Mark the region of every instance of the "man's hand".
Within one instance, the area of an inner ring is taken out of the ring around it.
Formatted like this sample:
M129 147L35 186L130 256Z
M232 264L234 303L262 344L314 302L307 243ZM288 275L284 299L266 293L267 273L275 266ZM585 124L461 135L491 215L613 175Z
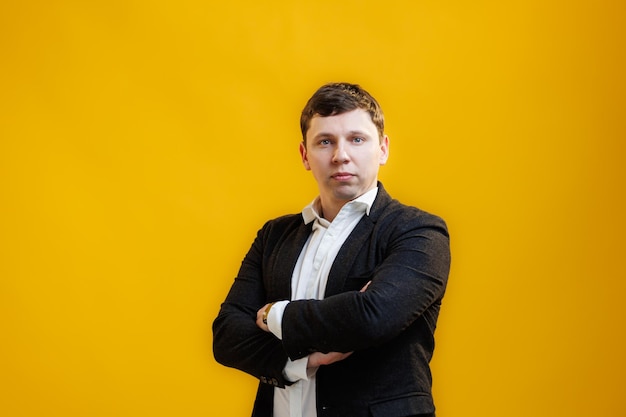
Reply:
M256 323L259 328L267 332L270 332L269 328L266 323L263 322L263 317L265 312L267 308L271 306L272 303L268 303L258 310L256 316Z
M325 354L320 352L314 352L308 356L307 368L315 368L324 365L329 365L333 363L338 362L345 359L350 356L353 352L342 353L340 352L330 352Z

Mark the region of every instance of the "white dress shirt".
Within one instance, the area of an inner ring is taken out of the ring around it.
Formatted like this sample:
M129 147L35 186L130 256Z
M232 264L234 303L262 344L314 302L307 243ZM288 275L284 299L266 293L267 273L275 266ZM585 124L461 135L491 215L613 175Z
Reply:
M312 232L301 252L292 275L292 300L309 299L323 299L330 269L340 249L350 234L364 215L369 213L378 191L377 187L345 204L332 222L320 217L316 209L319 204L319 197L303 209L302 214L305 224L313 222ZM274 393L274 410L273 417L316 417L315 376L317 368L307 369L308 357L293 361L289 360L283 371L286 378L295 383L283 389L275 388ZM284 310L289 301L279 301L272 306L267 319L269 330L282 341L282 318Z

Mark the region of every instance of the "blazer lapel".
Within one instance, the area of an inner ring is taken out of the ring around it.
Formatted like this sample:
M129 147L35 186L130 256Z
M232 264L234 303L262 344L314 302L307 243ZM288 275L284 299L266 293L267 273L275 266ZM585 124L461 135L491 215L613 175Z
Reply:
M271 299L286 300L291 300L291 282L294 269L302 249L311 233L312 227L312 223L306 224L303 223L293 231L290 237L285 240L281 245L280 249L276 252L271 260L273 267L271 268L273 279L267 281L272 287L268 292Z
M392 199L379 181L378 186L379 190L376 198L373 204L369 215L364 215L341 248L330 270L325 293L325 297L340 293L344 287L345 282L353 266L358 254L363 248L367 247L366 243L370 239L372 231L377 220L384 209Z
M370 238L374 224L369 216L365 215L357 225L341 248L333 264L329 273L325 294L325 298L341 292L343 288L348 275L360 250L366 247L367 240Z

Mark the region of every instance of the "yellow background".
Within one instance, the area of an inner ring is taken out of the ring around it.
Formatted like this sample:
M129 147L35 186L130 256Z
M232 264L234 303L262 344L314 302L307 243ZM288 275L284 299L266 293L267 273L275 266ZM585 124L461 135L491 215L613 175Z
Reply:
M299 112L316 87L328 81L357 81L378 98L386 114L392 153L380 176L392 196L445 217L452 233L453 267L439 325L433 371L438 417L625 416L626 334L625 212L625 6L619 1L293 1L2 1L0 12L0 415L10 417L249 416L256 383L251 376L217 365L212 358L210 325L257 230L267 218L299 210L317 194L314 181L298 160Z

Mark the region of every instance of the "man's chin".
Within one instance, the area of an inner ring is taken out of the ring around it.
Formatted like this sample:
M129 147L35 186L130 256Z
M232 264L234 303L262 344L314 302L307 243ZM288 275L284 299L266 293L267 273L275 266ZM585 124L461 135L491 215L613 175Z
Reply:
M334 191L334 195L335 199L345 201L347 202L355 199L364 193L359 192L356 188L346 185L347 186L337 187Z

